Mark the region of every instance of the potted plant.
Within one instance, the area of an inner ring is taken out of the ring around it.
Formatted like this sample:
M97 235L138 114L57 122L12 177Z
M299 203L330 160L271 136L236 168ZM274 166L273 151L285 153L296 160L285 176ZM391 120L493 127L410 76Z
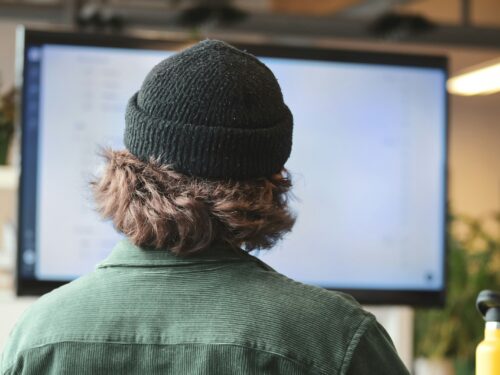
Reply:
M6 165L9 151L9 147L11 143L13 137L14 131L14 116L15 90L12 88L0 96L0 165Z
M484 328L484 323L475 307L476 297L482 289L500 289L500 213L481 219L474 219L462 216L454 217L450 219L448 238L448 263L447 300L443 309L417 309L415 316L415 357L442 362L447 361L455 374L460 375L472 375L474 371L475 350L478 343L483 340ZM494 227L494 235L488 232L487 227Z

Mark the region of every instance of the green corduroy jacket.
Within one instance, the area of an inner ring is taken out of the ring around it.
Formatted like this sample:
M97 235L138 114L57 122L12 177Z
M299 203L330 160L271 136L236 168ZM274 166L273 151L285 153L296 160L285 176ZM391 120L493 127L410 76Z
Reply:
M287 374L366 374L375 375L408 374L387 334L370 313L366 312L349 296L296 282L274 271L253 256L222 248L214 248L203 255L187 258L177 257L166 251L140 249L125 240L118 244L108 258L99 265L95 271L41 297L22 317L12 332L0 361L0 375L23 374L176 374Z

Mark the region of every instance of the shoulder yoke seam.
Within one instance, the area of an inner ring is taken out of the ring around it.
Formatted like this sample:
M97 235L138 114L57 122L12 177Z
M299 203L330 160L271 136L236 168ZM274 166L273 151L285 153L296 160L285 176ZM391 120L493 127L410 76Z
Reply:
M322 375L329 375L327 371L317 367L315 364L310 364L311 368L297 359L291 358L283 354L246 345L229 343L204 343L190 342L170 344L160 344L136 343L113 341L89 341L67 340L57 342L40 344L32 347L21 350L17 355L17 357L34 350L40 349L52 345L57 346L55 345L66 343L89 344L108 344L131 345L139 345L168 346L177 346L181 345L186 346L190 345L197 346L195 345L218 346L230 346L253 350L259 352L275 355L307 370L308 371L312 371ZM11 364L6 367L4 372L0 375L6 375L14 368L16 361L15 359Z
M353 355L362 337L366 331L368 327L373 321L374 317L370 314L365 317L360 323L356 329L350 341L349 345L344 354L344 356L340 370L340 374L345 374L349 367L352 360Z

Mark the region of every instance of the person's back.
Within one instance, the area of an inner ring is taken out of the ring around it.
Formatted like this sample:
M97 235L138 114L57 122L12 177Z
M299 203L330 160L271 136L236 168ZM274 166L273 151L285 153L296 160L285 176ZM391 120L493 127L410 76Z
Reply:
M297 283L267 268L254 257L227 249L214 249L211 256L184 259L158 252L140 250L124 240L115 249L110 257L94 272L45 296L25 315L20 323L23 331L15 331L5 356L16 360L3 368L2 374L94 374L105 373L128 374L153 374L157 372L173 374L356 374L358 366L371 366L369 374L402 374L404 370L388 339L370 314L366 313L348 296Z
M349 296L295 282L276 272L247 252L252 250L269 248L293 227L294 217L287 205L287 196L291 183L283 169L291 149L292 118L271 72L255 58L222 42L205 41L159 64L147 77L140 91L129 102L125 139L126 151L107 151L107 169L93 186L98 208L126 237L92 273L44 296L26 312L12 333L0 363L0 374L239 374L408 374L383 328Z

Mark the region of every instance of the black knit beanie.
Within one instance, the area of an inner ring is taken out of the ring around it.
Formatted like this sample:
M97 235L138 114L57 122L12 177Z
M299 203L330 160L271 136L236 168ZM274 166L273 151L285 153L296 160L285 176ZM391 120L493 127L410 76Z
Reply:
M162 61L148 74L140 89L129 101L126 113L125 145L129 151L143 161L154 159L171 166L177 171L191 176L221 179L246 179L269 176L280 171L291 153L293 119L290 111L284 103L279 84L271 71L253 55L239 50L221 41L205 40Z

